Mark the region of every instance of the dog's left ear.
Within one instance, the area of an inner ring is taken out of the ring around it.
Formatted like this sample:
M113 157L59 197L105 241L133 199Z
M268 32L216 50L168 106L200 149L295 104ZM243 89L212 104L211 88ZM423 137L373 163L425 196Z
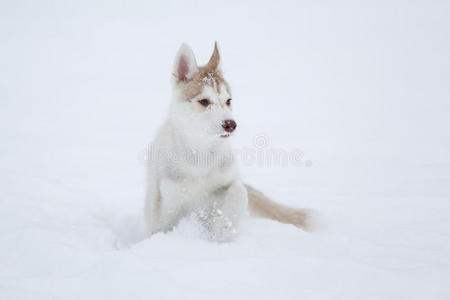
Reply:
M209 69L214 70L216 70L220 68L220 56L218 48L217 41L215 41L213 54L212 55L206 67Z

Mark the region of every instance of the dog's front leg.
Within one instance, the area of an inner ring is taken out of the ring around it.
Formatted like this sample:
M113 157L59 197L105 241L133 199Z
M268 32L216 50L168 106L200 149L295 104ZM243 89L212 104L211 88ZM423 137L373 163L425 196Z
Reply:
M203 207L197 211L198 218L206 231L208 238L215 241L224 242L230 241L235 237L239 230L240 223L247 209L248 202L247 195L247 191L241 181L236 181L228 185L221 187L215 191L213 193L207 207Z

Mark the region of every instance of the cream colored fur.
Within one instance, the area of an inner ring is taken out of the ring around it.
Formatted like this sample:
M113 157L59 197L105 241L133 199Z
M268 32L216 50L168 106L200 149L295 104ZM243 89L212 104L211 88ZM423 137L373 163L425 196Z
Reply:
M184 216L193 216L199 223L202 229L211 240L222 241L230 241L238 234L241 221L247 214L247 207L255 215L295 225L304 229L309 229L310 220L308 211L289 208L275 203L259 192L243 183L239 175L238 170L229 141L233 131L223 125L234 121L232 115L232 103L230 87L223 77L220 67L220 54L216 43L212 57L206 66L198 67L192 50L183 43L176 57L173 72L173 96L167 118L149 149L146 204L144 211L148 235L171 230Z

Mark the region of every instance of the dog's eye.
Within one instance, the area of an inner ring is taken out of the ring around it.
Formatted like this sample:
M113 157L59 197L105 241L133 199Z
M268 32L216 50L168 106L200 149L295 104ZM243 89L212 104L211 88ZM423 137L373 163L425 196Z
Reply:
M230 106L231 104L232 99L231 98L227 100L226 103L227 106Z
M203 99L198 101L202 106L207 107L210 103L208 99Z

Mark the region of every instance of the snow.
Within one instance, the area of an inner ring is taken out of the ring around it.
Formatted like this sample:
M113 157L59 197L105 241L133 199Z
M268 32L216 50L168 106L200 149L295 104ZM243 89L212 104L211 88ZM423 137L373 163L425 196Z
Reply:
M449 299L450 266L450 135L449 131L450 5L446 1L284 2L211 2L77 1L60 2L2 1L0 5L0 250L0 299L396 299ZM233 90L233 104L238 126L236 136L232 138L245 180L282 204L315 209L326 223L323 230L310 234L291 226L261 219L247 219L238 239L232 243L212 243L203 238L192 219L184 219L173 232L143 239L144 158L146 146L165 117L170 95L170 74L177 49L183 41L191 44L199 63L207 63L216 39L222 52L224 73ZM294 155L287 165L269 165L258 160L258 154L267 155L271 149Z

